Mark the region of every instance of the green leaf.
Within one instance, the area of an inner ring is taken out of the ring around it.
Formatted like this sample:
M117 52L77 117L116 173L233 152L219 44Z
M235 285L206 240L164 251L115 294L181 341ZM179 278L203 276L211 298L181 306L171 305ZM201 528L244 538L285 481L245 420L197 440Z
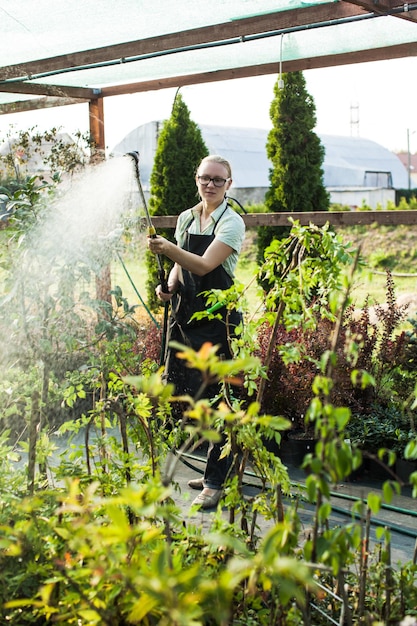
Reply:
M95 610L91 609L82 609L76 612L80 615L80 617L84 619L87 623L92 625L94 624L98 624L102 623L102 619L100 615Z
M410 441L409 441L405 448L404 453L404 458L407 460L417 460L417 437Z
M381 506L381 496L375 493L371 492L369 492L367 498L367 503L369 508L373 514L377 514L380 510Z
M146 594L147 593L142 593L139 599L134 604L129 615L129 620L134 623L139 623L150 613L158 606L159 602L159 598L153 598Z
M394 490L390 481L385 481L382 488L384 499L387 504L391 503L393 498L394 492Z

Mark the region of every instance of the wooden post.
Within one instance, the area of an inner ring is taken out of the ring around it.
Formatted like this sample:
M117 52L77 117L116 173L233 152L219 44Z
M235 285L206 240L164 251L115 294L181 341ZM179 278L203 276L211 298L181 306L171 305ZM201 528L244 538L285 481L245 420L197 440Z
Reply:
M89 101L89 118L91 149L91 163L95 164L105 160L105 135L103 98L99 98ZM111 288L111 275L110 266L105 266L96 277L96 298L101 301L111 303L111 298L110 294Z
M31 398L32 402L31 408L29 430L29 441L28 460L27 477L28 481L27 483L28 493L33 496L34 493L36 458L36 450L38 435L38 431L40 424L40 411L39 402L40 400L38 391L34 391Z
M104 115L104 102L103 98L98 98L94 100L90 100L89 105L89 117L90 137L92 145L91 161L96 162L105 160L105 138Z

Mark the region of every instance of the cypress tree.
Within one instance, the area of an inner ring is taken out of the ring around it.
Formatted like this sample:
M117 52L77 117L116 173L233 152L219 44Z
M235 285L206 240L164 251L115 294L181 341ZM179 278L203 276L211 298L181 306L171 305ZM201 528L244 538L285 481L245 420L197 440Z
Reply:
M177 91L170 118L164 122L159 137L150 179L150 187L151 197L149 203L149 210L152 215L176 215L197 203L198 198L194 175L201 159L208 155L208 150L204 142L200 129L196 123L191 120L189 110L182 98ZM159 283L158 274L158 267L154 255L146 251L146 263L148 271L147 290L148 306L155 311L161 303L155 296L155 286ZM174 242L174 231L170 229L161 229L157 233ZM163 257L164 267L167 275L173 264Z
M278 79L274 86L274 97L270 109L270 115L273 127L269 133L266 148L268 157L272 163L269 175L270 185L265 198L265 204L268 211L275 212L302 212L325 211L329 209L329 195L323 183L323 174L324 148L314 130L316 123L316 111L314 101L307 91L303 72L297 71L283 75L284 87L280 89ZM258 261L262 263L265 248L269 245L273 238L281 238L288 235L290 227L261 227L258 232Z

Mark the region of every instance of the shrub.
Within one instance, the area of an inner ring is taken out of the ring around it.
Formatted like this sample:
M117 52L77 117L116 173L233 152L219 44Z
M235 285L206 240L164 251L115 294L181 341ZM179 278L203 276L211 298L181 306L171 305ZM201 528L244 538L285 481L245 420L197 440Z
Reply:
M372 403L369 408L366 414L360 413L354 413L348 425L347 432L351 441L361 449L371 454L377 454L379 449L384 448L398 452L402 452L404 448L403 438L404 434L408 438L410 427L407 417L398 405L392 404Z
M406 340L407 338L405 349L404 359L402 364L404 369L409 372L414 373L417 369L417 315L408 320L411 326L411 328L406 331Z
M349 407L352 413L363 417L372 413L376 404L385 407L395 403L399 405L401 401L396 395L394 382L406 360L410 361L406 331L397 332L406 315L406 307L397 307L391 274L387 273L387 307L375 306L376 323L371 323L369 309L367 305L359 312L351 305L345 311L339 337L332 377L333 381L330 397L332 404ZM288 331L283 323L278 326L275 345L267 374L268 380L263 396L263 409L274 414L282 414L291 420L295 429L305 429L304 417L312 397L312 383L321 370L321 357L330 347L336 323L329 319L318 316L313 329L300 326ZM258 329L259 358L264 363L272 331L271 325L266 322ZM366 373L372 377L373 385L363 384Z
M139 357L142 364L146 361L148 365L152 363L156 366L161 363L161 350L163 335L163 329L159 324L158 326L150 319L141 320L141 321L136 330L136 338L133 346L133 350Z

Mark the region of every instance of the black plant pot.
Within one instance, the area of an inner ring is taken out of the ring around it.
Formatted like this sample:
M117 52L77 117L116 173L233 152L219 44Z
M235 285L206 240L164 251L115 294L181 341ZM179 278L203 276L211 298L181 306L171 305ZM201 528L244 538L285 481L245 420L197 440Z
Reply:
M382 462L378 462L378 460L371 458L367 458L365 457L363 462L364 476L370 479L378 481L393 480L395 479L396 471L396 465L389 468L387 464L388 457L382 459Z
M278 451L278 454L284 464L293 466L299 468L302 464L306 455L314 452L316 440L310 437L302 436L295 433L289 433L285 441L282 441L281 445Z
M417 460L406 460L399 457L396 461L396 473L399 479L406 484L409 484L409 480L410 474L417 471Z

